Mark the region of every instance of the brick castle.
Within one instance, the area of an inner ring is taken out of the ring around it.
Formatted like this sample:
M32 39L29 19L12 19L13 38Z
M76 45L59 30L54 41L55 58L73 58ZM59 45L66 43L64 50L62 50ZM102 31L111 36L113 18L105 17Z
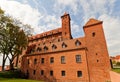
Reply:
M21 64L21 71L28 76L29 79L42 80L49 82L106 82L110 81L110 74L109 76L110 67L109 58L107 49L106 42L103 30L102 21L101 21L94 19L90 19L83 27L85 36L83 37L73 39L71 34L71 30L70 19L71 21L69 14L65 13L64 14L61 18L62 23L61 27L44 33L35 35L36 36L29 37L29 43L27 49L28 50L23 51L24 56L23 54L21 57L21 59L22 61L18 63Z

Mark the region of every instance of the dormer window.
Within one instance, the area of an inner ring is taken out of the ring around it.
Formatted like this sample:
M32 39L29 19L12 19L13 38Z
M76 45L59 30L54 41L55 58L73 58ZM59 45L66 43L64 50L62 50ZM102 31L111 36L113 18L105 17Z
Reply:
M34 53L35 51L36 50L32 49L30 50L30 54Z
M81 45L81 42L78 40L76 40L75 45L77 46Z
M54 50L58 47L57 46L53 44L52 46L52 50Z
M67 46L63 41L62 48L66 48Z
M46 45L44 48L44 52L45 52L49 49L48 48Z
M42 50L39 46L37 49L37 52L40 52Z

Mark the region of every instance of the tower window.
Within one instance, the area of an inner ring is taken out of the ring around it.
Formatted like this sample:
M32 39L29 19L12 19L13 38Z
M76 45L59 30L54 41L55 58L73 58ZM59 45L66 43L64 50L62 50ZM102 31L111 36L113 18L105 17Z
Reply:
M65 64L65 56L61 56L61 63L64 64Z
M61 76L65 76L65 71L61 71Z
M54 57L52 57L51 56L50 61L51 64L54 63Z
M44 61L44 58L41 58L41 62L43 65Z
M40 73L40 75L44 75L44 70L41 70Z
M77 71L77 77L82 77L82 71Z
M96 34L95 33L94 31L92 34L92 35L94 38Z
M97 52L96 55L98 55Z
M53 71L51 69L50 74L50 76L53 76Z
M81 55L76 55L76 61L77 63L81 62Z
M96 61L99 62L99 60Z

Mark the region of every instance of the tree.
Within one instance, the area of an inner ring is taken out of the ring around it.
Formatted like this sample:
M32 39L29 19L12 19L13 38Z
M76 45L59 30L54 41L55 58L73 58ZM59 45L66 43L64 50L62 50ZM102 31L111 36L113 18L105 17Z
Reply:
M15 23L17 22L10 17L2 15L4 14L3 12L1 16L0 19L1 17L0 24L0 53L4 54L3 55L3 59L2 70L4 70L5 62L8 57L10 64L10 69L13 69L13 61L15 58L15 57L19 56L24 48L26 48L28 41L27 39L29 34L30 34L30 33L25 32L26 28L28 30L29 29L30 31L30 29L29 27L28 29L26 25ZM26 27L25 29L24 27L22 26L26 26ZM1 9L0 12L2 11ZM22 29L24 28L24 30Z
M9 44L6 44L8 40L7 39L7 35L6 37L7 31L5 29L7 21L8 22L12 22L12 20L8 17L4 16L4 11L0 9L0 53L4 54L3 55L2 69L3 70L4 70L5 62L6 61L8 52L5 51L8 50L8 49L7 45Z
M120 62L117 62L116 65L119 66L120 66Z

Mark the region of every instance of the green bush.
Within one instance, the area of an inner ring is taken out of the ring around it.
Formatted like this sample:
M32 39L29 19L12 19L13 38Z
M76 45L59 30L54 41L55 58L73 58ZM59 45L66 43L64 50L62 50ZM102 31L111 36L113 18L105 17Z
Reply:
M119 66L120 66L120 62L117 62L116 65Z

